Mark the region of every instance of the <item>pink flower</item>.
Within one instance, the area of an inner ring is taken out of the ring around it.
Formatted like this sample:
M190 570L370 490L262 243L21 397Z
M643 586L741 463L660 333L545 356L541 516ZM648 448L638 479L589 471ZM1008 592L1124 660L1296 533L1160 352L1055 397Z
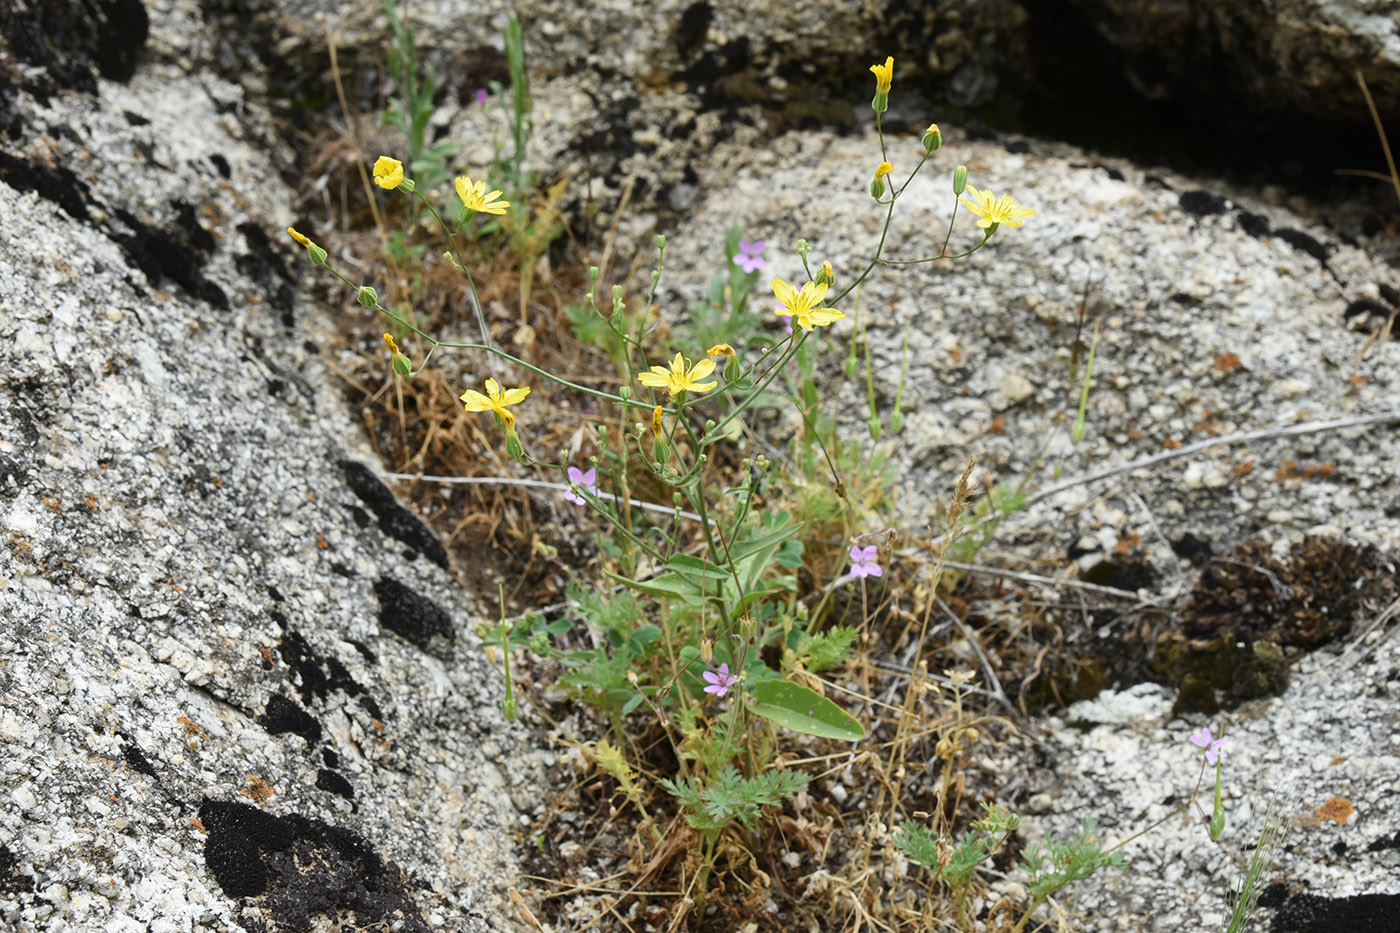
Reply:
M765 241L749 241L741 239L739 243L739 252L732 260L734 264L741 267L745 273L752 273L765 267L766 262L761 255L766 245Z
M793 330L792 321L793 315L789 314L779 314L778 317L785 322L786 334L792 334ZM775 305L775 310L789 310L785 304L779 303Z
M1204 756L1208 764L1215 765L1218 759L1227 756L1231 739L1225 738L1213 739L1211 731L1208 727L1203 726L1199 731L1190 735L1188 740L1199 749Z
M732 685L736 683L738 679L737 675L730 674L727 663L722 663L716 673L708 670L703 672L703 677L709 685L704 688L704 692L713 694L719 697L725 696Z
M487 89L481 88L476 91L473 96L476 104L483 106L487 104L490 98L490 95Z
M850 546L849 552L852 562L850 573L851 577L879 577L883 575L883 570L875 560L878 550L878 546L873 544L863 548L855 545Z
M573 466L567 468L568 477L571 483L596 496L598 495L598 488L596 484L596 468L591 468L584 472ZM586 505L587 501L581 494L575 493L572 489L565 493L565 500L581 505Z

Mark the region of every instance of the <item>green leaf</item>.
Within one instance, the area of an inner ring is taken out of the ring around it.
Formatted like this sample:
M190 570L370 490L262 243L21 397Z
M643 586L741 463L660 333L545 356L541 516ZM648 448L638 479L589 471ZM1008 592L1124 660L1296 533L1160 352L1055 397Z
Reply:
M792 731L840 740L855 741L865 737L865 728L834 702L810 689L788 681L766 681L754 685L753 691L757 704L752 711Z

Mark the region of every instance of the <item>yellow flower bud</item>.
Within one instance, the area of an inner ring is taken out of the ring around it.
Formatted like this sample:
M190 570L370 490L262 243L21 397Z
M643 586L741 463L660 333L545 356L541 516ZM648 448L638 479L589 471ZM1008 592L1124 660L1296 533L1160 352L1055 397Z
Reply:
M652 417L652 429L654 434L658 436L662 435L664 430L662 422L663 406L657 405L654 409Z
M834 271L830 261L824 261L816 275L815 282L819 285L831 286L834 282Z
M314 245L311 240L291 227L287 227L287 232L293 239L301 245L308 248Z
M930 153L939 149L942 142L941 133L937 124L932 122L926 130L922 139L922 143L926 151Z
M877 77L877 89L871 107L878 113L884 113L888 108L888 95L892 84L893 57L888 57L883 65L876 64L870 67L870 71Z

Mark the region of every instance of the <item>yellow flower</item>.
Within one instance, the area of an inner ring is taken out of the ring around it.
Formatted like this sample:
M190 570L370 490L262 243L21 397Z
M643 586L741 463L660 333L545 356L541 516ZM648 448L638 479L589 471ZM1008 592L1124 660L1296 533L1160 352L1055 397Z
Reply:
M652 429L654 434L659 437L664 434L664 430L662 422L663 408L661 405L657 405L654 409L652 417Z
M705 377L711 374L715 367L715 361L708 358L697 362L691 367L687 369L687 362L678 351L668 368L661 366L652 366L650 372L641 374L637 377L643 385L655 388L664 388L673 396L686 391L703 392L716 388L717 382L699 382Z
M793 323L810 332L814 326L826 326L846 317L843 312L833 308L819 307L828 290L828 285L809 282L802 287L800 292L784 280L776 278L769 284L783 307L775 312L781 316L791 315Z
M494 378L486 378L485 383L487 394L468 389L460 398L467 412L476 412L493 411L504 423L507 429L513 429L515 424L514 416L504 406L521 403L530 393L531 389L527 387L509 389L502 392L500 385Z
M396 159L392 159L387 156L380 156L374 163L374 183L385 190L392 191L403 183L403 163Z
M894 170L892 164L888 162L882 161L877 167L875 174L876 180L880 180L891 173Z
M399 355L401 351L399 349L392 335L385 333L383 337L385 343L390 352L395 355Z
M736 354L735 350L728 344L719 344L706 349L706 356L711 358L723 356L729 359L735 358Z
M473 183L468 176L460 176L455 179L456 190L465 207L470 211L500 215L504 215L511 204L507 201L497 200L503 192L496 190L487 193L484 180Z
M305 236L297 231L292 227L288 227L287 232L294 240L304 247L310 248L315 244Z
M925 132L925 135L932 134L940 132L938 125L935 123L931 123Z
M871 66L869 70L876 75L877 82L877 93L882 94L888 94L891 88L893 67L893 59L891 55L883 65L876 64Z
M984 229L1003 223L1011 227L1019 227L1023 219L1034 214L1036 209L1019 206L1009 194L996 199L990 189L981 190L969 185L967 191L975 199L975 203L960 197L960 201L979 217L978 226Z

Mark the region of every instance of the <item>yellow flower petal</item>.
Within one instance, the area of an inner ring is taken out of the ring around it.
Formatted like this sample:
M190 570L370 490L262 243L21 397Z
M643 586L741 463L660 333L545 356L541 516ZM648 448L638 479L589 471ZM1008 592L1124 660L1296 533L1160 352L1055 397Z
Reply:
M464 404L466 410L470 412L478 412L491 410L493 407L491 399L477 391L473 390L468 390L459 398Z
M392 190L398 188L404 180L404 167L400 161L386 156L379 156L373 167L373 174L375 182L378 186L387 190Z
M307 237L297 231L292 227L288 227L287 232L296 242L305 247L310 248L313 244Z
M871 66L869 70L877 77L877 93L888 93L891 87L893 66L893 59L891 55L882 66L878 64Z

